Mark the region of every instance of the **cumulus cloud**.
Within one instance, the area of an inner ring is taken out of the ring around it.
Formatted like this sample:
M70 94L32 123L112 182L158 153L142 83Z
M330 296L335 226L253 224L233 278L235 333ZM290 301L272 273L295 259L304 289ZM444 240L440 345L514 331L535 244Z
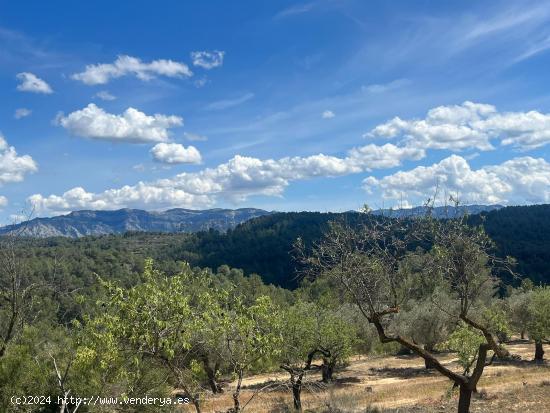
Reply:
M0 133L0 186L7 183L18 182L23 181L26 174L35 172L38 170L37 165L30 155L19 156L13 146L9 146L4 138Z
M31 115L32 114L32 110L25 108L17 108L14 114L14 118L16 119L20 119Z
M31 195L28 200L37 212L59 212L82 209L94 209L99 210L129 207L141 208L146 207L153 208L165 206L178 206L200 208L205 208L213 205L211 200L208 196L195 195L173 188L152 185L141 182L137 184L116 189L110 189L100 193L91 193L78 186L64 193L60 196L52 195L45 197L39 194Z
M360 166L363 171L370 171L374 169L385 169L399 166L405 160L419 160L425 157L425 150L411 147L399 147L392 144L387 144L379 146L374 144L371 144L360 147L351 149L346 160L351 163Z
M335 113L329 110L325 110L322 114L322 118L325 119L330 119L335 117Z
M155 60L148 63L143 62L138 58L125 55L121 55L112 63L108 63L91 65L87 65L84 72L72 74L72 79L80 81L87 85L93 85L106 84L112 79L119 78L124 76L133 75L139 79L145 81L150 80L158 76L175 77L190 77L193 73L186 64L179 62L165 59Z
M116 97L109 92L107 91L101 91L97 93L94 96L102 100L107 101L111 101L116 99Z
M99 193L90 193L81 188L75 188L60 196L55 195L45 196L37 193L28 199L39 212L58 212L82 208L109 209L121 207L140 207L144 208L181 207L199 208L213 205L219 197L232 201L241 201L255 195L280 196L290 182L318 177L335 177L380 168L395 167L407 159L418 159L424 155L422 150L411 148L400 148L392 144L380 146L373 144L351 150L346 157L338 157L321 154L304 157L287 157L276 160L270 159L265 160L237 155L228 161L213 168L207 168L197 172L182 173L168 179L163 179L147 183L141 182L136 185L116 189L112 189Z
M136 143L161 142L168 140L169 136L169 129L183 125L183 118L176 116L169 116L160 114L148 115L136 109L130 107L119 115L109 113L92 103L86 107L66 115L60 114L56 119L57 124L68 130L72 135L94 139Z
M422 202L439 187L457 195L464 203L501 204L516 204L550 202L550 164L542 158L520 157L509 160L498 165L486 166L476 170L472 169L465 158L453 155L438 163L428 166L420 166L408 171L401 171L382 178L368 177L363 181L364 187L370 194L378 190L384 199L403 200L411 204Z
M49 84L32 73L26 72L20 72L16 77L21 83L16 87L19 91L35 93L49 94L53 93L53 91Z
M6 206L8 205L8 199L4 196L0 195L0 209L1 209Z
M499 113L493 105L475 103L466 101L462 105L442 106L431 109L424 119L404 120L398 117L377 126L368 133L366 137L402 138L403 143L410 146L435 149L462 150L470 148L486 151L494 149L492 140L499 140L502 145L509 145L524 150L534 149L550 143L550 114L544 114L536 111L522 112L507 112Z
M225 53L224 51L195 51L191 53L192 62L194 66L198 66L208 70L221 66L222 66Z
M158 143L150 151L155 161L170 164L180 164L184 163L195 164L199 164L202 160L200 152L193 146L184 147L183 145L176 143Z

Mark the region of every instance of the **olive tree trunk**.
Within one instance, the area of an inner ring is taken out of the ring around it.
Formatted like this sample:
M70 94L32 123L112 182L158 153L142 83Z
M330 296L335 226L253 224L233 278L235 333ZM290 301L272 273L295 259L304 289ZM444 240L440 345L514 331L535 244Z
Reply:
M535 340L535 355L534 360L537 362L543 362L544 352L542 340Z

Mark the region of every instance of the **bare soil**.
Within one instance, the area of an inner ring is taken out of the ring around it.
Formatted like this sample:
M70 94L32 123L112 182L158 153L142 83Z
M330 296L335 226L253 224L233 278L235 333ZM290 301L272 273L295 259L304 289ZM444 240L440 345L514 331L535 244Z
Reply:
M435 371L425 369L423 360L415 356L393 356L389 357L354 357L346 367L336 372L336 381L330 385L321 384L319 373L313 373L308 376L302 399L305 411L329 413L376 412L400 413L419 412L435 412L442 413L456 411L457 392L452 390L452 383ZM536 364L531 361L534 354L534 344L526 341L518 341L507 346L512 353L520 356L521 360L506 362L495 361L493 365L487 367L478 386L479 393L472 400L472 412L550 412L550 363ZM264 413L291 412L291 397L287 374L277 372L249 377L243 381L244 388L241 399L243 405L251 398L245 408L245 412ZM232 406L231 394L236 383L229 383L223 394L216 396L210 395L205 399L203 411L208 413L225 412ZM460 371L454 354L439 354L445 365Z

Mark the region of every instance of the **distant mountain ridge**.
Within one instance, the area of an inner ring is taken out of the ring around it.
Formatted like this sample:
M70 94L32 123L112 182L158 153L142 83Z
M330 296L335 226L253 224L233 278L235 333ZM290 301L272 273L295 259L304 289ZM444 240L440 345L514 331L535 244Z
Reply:
M249 220L262 216L277 213L254 208L193 210L189 209L176 208L161 212L136 209L104 210L87 210L75 211L68 214L46 218L36 218L19 224L0 227L0 235L17 232L23 236L43 238L60 236L74 238L131 232L164 232L168 233L187 232L194 232L213 229L223 232ZM470 205L457 207L437 207L432 210L432 214L437 218L450 218L466 214L470 215L501 209L501 205ZM382 209L373 211L374 214L398 217L423 215L427 211L426 207L421 206L408 209Z
M77 211L64 215L47 218L36 218L19 224L0 227L0 235L17 232L23 236L42 238L58 236L76 238L92 235L118 234L132 231L141 232L194 232L212 229L224 232L250 219L273 213L265 210L253 208L194 210L178 208L160 212L135 209L124 209L109 211L99 211L87 210Z
M481 205L473 204L474 205L446 206L442 206L434 207L431 212L432 216L436 218L453 218L468 215L475 215L484 212L491 212L505 207L497 204L493 205ZM402 209L381 209L373 211L374 214L379 215L384 215L392 217L411 217L424 215L428 212L429 208L425 206L419 206L417 207Z

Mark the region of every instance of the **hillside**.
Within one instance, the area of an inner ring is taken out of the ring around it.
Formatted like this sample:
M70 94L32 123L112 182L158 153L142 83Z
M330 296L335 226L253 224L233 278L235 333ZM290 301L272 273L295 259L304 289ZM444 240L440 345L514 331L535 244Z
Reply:
M69 273L89 277L92 272L119 279L131 279L139 269L145 257L152 257L167 271L175 270L177 261L186 261L195 266L217 268L223 265L241 269L247 274L260 274L264 282L294 289L300 282L296 265L291 255L294 241L300 236L308 246L320 238L330 221L343 218L352 224L361 215L353 212L341 213L294 212L269 214L252 219L224 232L212 229L195 233L130 233L97 237L86 237L76 240L57 238L28 240L25 247L35 258L57 256L66 258ZM482 224L488 233L495 241L499 255L516 257L518 261L517 270L519 274L530 278L537 283L550 283L550 268L547 264L550 260L550 204L521 207L508 207L493 211L471 216L470 223L477 225ZM508 278L513 283L519 282Z
M351 223L358 218L359 214L351 212L342 214L301 212L302 213L279 213L251 220L226 233L206 232L194 234L184 239L180 244L174 243L164 250L161 256L190 261L197 265L215 268L224 264L242 269L247 273L259 273L266 282L293 288L299 283L296 265L291 256L294 241L300 236L308 246L320 237L327 228L328 222L337 219L344 219ZM515 257L518 261L516 270L522 276L530 277L534 282L550 283L550 269L547 264L550 260L550 204L521 207L508 207L470 216L469 221L474 225L483 225L490 236L495 241L498 255ZM510 282L518 282L510 279L507 274L501 274Z
M12 225L0 228L0 235L18 231L20 235L44 238L49 237L62 236L74 238L91 235L119 234L131 231L138 232L194 232L204 230L214 229L222 232L252 218L271 213L260 209L250 208L243 208L234 210L227 209L194 210L184 209L173 209L161 212L149 211L134 209L124 209L112 211L93 211L89 210L77 211L65 215L48 218L38 218L16 225Z

